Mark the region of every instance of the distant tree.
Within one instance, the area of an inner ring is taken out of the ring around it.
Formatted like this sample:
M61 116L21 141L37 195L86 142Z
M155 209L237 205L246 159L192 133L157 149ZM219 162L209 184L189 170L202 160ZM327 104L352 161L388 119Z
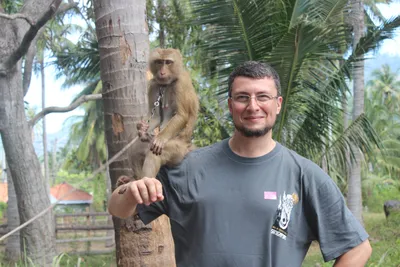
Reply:
M375 148L375 152L368 157L368 164L365 165L363 170L364 184L372 185L383 182L400 183L400 100L400 80L399 71L393 73L388 65L383 65L382 68L373 71L371 77L372 79L368 81L365 93L365 111L367 116L382 142L384 149Z

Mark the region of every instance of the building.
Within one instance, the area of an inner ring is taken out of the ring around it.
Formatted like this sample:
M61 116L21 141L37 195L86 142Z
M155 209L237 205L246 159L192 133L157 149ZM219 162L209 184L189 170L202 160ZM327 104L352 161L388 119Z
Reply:
M50 188L50 200L52 204L58 201L56 207L54 208L56 212L64 212L68 213L77 212L82 212L89 211L90 206L93 200L93 196L90 194L82 190L74 188L73 186L65 182L64 182Z

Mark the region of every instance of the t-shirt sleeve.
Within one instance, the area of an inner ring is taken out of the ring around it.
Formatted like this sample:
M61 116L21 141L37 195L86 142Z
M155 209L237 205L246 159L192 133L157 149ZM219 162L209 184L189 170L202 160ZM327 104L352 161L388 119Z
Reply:
M148 206L144 204L137 204L137 208L138 215L145 225L151 222L156 219L163 214L168 215L168 197L170 190L170 184L168 181L168 170L164 167L162 167L157 175L157 179L161 182L163 190L164 199L165 200L153 203Z
M359 222L347 207L343 196L338 187L329 176L316 165L311 164L309 174L313 180L310 184L307 198L308 198L306 209L306 215L314 235L319 243L325 261L329 261L335 259L364 241L368 238L368 234Z

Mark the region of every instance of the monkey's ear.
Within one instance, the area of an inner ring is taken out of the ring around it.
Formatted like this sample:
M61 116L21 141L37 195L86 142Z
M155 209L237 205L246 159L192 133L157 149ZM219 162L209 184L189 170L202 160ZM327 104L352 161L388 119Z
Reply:
M174 49L175 56L176 54L179 59L179 62L183 62L183 57L179 49Z
M155 49L151 51L150 56L150 61L152 61L157 58L160 58L162 50L161 48L155 48Z

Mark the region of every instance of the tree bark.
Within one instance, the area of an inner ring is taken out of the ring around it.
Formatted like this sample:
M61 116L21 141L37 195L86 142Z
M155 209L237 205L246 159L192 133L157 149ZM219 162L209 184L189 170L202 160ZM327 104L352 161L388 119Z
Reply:
M10 231L14 229L20 225L20 221L18 211L17 199L12 178L9 172L7 182L8 193L7 212L7 230ZM21 257L20 234L21 233L17 232L10 236L6 241L5 255L5 259L10 266L14 265Z
M363 224L362 211L362 199L361 176L361 166L363 154L356 148L352 148L355 153L355 160L350 170L350 175L348 185L348 190L347 203L349 208L358 220ZM353 84L354 96L353 117L353 121L364 112L364 63L363 57L355 63L353 71ZM363 0L351 0L352 14L352 23L354 36L353 45L353 50L355 49L360 39L364 34L364 11Z
M47 181L47 183L50 183L49 172L49 162L48 157L47 140L47 136L46 119L44 116L42 119L43 132L42 133L43 149L44 169L44 173L45 181ZM42 91L42 110L46 109L45 108L45 94L46 96L45 89L45 78L44 65L44 61L42 57L40 60L41 81Z
M157 3L157 7L156 14L157 22L159 25L159 44L161 48L165 48L165 42L166 44L165 37L165 14L166 8L164 0L158 0Z
M26 119L23 98L21 65L19 64L5 77L0 77L0 87L1 95L0 106L4 107L1 111L1 124L5 126L1 131L1 135L8 161L10 174L13 180L18 202L18 209L21 222L22 224L49 206L50 202L46 187L46 183L41 172L40 164L33 147L31 136L31 130ZM52 210L26 227L21 229L22 241L22 248L26 251L26 255L41 266L50 266L53 258L56 254L55 247L55 240Z
M52 161L51 172L50 178L51 176L51 185L55 185L57 175L57 171L59 167L58 168L57 157L57 139L55 139L53 143L52 154Z
M135 124L147 113L146 84L146 73L149 50L148 29L145 18L146 0L99 0L94 2L94 8L96 20L96 31L99 45L101 77L103 84L103 92L105 127L108 150L108 157L111 158L137 135ZM173 242L170 233L169 220L164 216L147 226L132 218L123 220L113 217L115 230L116 256L118 266L174 266ZM130 153L126 153L110 165L109 169L113 191L119 176L123 175L134 176L132 160L136 162L138 158L132 158L131 154L139 150L131 149ZM133 146L143 146L140 141Z
M25 20L19 19L12 20L5 18L0 18L0 66L10 66L1 70L0 79L0 131L6 155L10 173L13 180L17 198L19 215L22 224L48 207L50 203L46 188L46 182L43 178L40 168L40 164L34 149L31 137L31 131L26 118L23 98L24 94L23 89L21 63L20 56L25 50L37 28L30 32L30 36L26 37L26 33L32 28ZM21 237L21 248L26 251L25 255L31 259L37 266L50 266L56 253L55 231L53 221L53 213L50 211L43 216L39 218L20 231ZM27 0L21 11L25 15L30 17L32 21L45 22L45 20L40 20L45 12L50 10L51 0ZM26 46L22 50L21 42Z

